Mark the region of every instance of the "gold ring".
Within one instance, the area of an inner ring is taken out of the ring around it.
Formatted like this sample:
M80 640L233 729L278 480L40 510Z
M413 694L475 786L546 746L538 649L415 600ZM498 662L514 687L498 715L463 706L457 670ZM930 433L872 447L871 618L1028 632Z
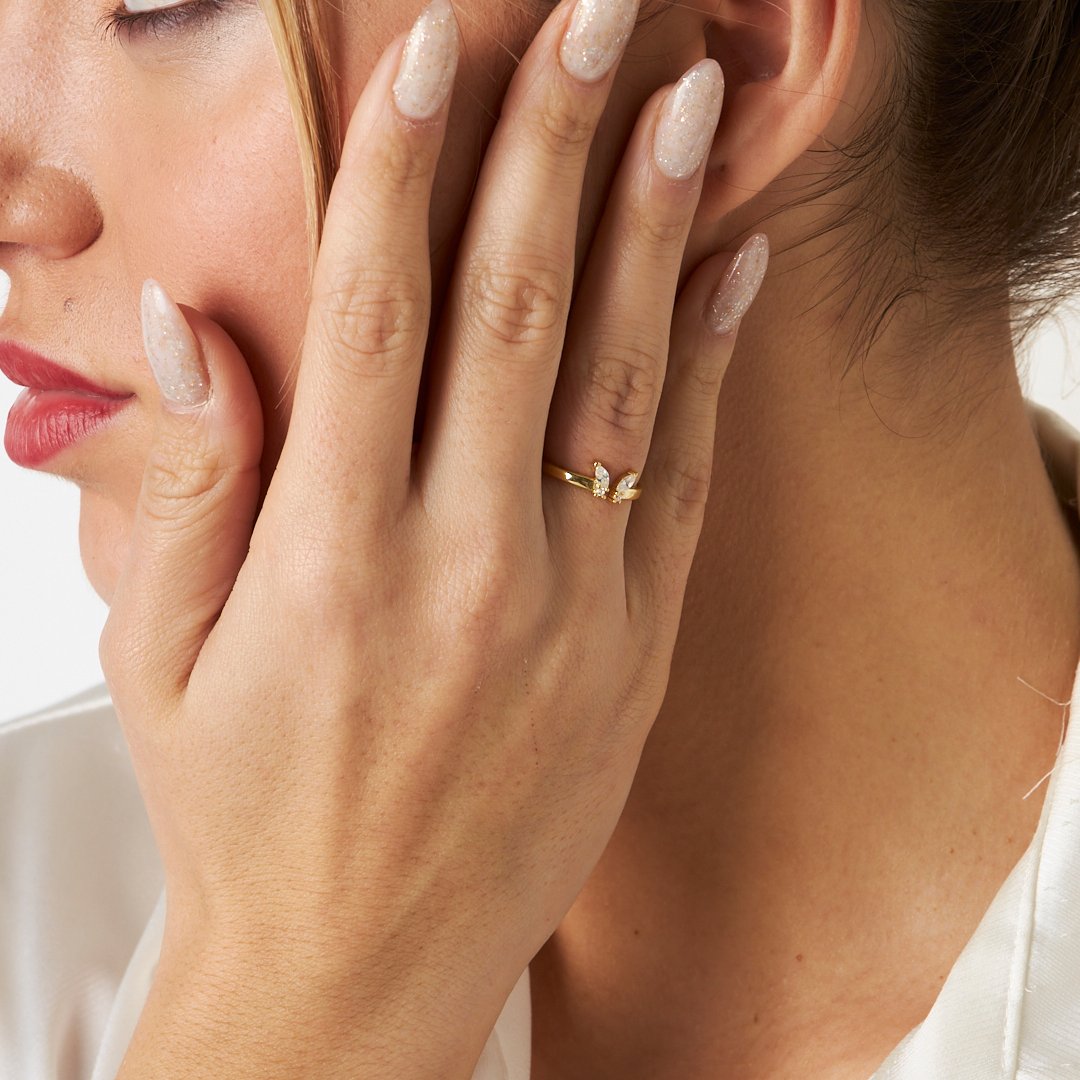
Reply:
M612 489L609 471L598 461L593 463L593 476L580 474L553 464L545 460L543 464L543 473L590 491L595 497L603 498L613 503L620 503L638 498L642 490L635 485L639 477L639 472L630 471L624 474Z

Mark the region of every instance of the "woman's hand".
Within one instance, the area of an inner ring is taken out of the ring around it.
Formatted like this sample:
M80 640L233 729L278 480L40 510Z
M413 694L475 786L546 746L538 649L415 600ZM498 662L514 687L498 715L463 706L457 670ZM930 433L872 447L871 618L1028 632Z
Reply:
M571 310L575 230L586 158L635 11L632 4L586 0L559 57L573 4L559 4L516 72L480 177L431 360L429 403L419 446L412 439L429 319L428 207L458 43L449 4L435 0L404 49L399 38L379 61L352 117L328 212L288 437L260 513L261 408L246 363L222 329L194 310L180 311L151 283L144 295L147 348L164 393L157 438L148 463L129 552L101 643L101 656L165 866L168 917L158 973L121 1077L467 1077L514 982L572 904L615 826L662 698L710 474L717 394L733 347L733 328L764 271L764 238L754 239L716 305L729 255L706 261L675 302L679 270L722 93L720 68L706 60L648 101L629 144ZM641 500L615 504L541 473L547 459L591 475L593 462L643 474Z

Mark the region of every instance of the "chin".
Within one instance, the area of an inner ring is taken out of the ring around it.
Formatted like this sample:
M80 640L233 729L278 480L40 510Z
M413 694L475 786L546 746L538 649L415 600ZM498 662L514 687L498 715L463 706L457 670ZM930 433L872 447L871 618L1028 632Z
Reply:
M80 506L79 541L82 566L92 587L105 604L109 605L122 569L124 556L128 549L131 526L131 510L120 506L97 492L83 489Z

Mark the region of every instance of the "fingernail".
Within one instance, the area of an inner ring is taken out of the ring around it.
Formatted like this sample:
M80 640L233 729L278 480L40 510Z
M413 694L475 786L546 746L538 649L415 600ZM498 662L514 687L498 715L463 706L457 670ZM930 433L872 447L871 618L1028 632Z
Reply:
M11 277L4 271L0 269L0 316L2 316L6 308L10 296L11 286Z
M711 145L720 114L724 90L724 78L719 64L713 59L704 59L685 72L668 97L658 118L654 136L654 157L659 170L671 179L686 179L697 171Z
M586 83L600 80L609 72L619 58L634 29L638 7L638 0L578 0L560 48L560 60L565 70L574 77Z
M769 255L768 238L762 233L755 233L743 244L734 257L708 307L706 314L706 321L713 332L722 335L732 332L749 309L765 276Z
M448 96L453 85L459 55L459 37L457 23L450 0L431 0L414 23L404 46L399 70L393 85L393 92L397 108L408 118L419 120L428 119L438 111Z
M141 307L144 345L150 366L166 404L175 409L195 408L205 404L210 394L210 384L199 346L183 315L161 285L152 278L143 283Z

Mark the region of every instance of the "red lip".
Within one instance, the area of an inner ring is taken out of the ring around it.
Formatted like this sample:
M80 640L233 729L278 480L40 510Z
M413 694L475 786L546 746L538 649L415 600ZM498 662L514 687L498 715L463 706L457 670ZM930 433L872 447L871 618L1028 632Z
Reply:
M107 389L70 370L12 342L0 341L0 372L11 381L22 386L44 390L67 390L109 399L120 399L130 397L129 393Z
M6 453L16 465L29 468L37 467L102 426L134 398L134 394L119 393L97 385L86 378L13 343L0 341L0 372L13 382L27 387L17 398L9 413L4 442Z

